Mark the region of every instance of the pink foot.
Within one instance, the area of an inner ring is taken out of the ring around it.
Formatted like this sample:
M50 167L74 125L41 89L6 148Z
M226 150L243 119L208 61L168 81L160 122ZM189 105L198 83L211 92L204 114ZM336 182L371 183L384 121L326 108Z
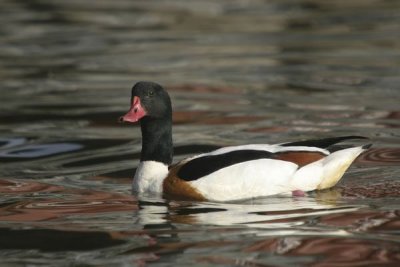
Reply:
M306 193L304 191L300 190L295 190L293 191L292 192L292 196L295 197L305 197L306 195Z

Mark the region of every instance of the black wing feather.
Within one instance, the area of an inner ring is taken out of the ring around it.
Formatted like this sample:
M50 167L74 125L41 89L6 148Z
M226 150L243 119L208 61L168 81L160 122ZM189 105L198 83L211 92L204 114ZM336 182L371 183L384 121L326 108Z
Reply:
M283 146L306 146L322 148L328 148L328 147L345 140L356 139L368 139L367 137L359 136L343 136L341 137L334 137L330 138L316 139L301 141L286 143L280 145Z
M231 165L247 161L255 160L263 158L272 158L276 155L270 152L261 150L237 150L226 153L215 155L210 155L198 157L193 159L186 163L178 170L177 175L180 179L187 181L192 181L212 173L218 170Z
M176 175L181 179L187 181L193 181L205 176L225 167L243 162L265 158L273 159L280 153L274 153L262 150L236 150L227 153L212 155L201 156L193 159L181 166ZM350 139L367 139L366 137L358 136L344 136L342 137L337 137L329 138L308 140L281 144L281 146L306 146L322 148L329 150L329 147L339 142Z

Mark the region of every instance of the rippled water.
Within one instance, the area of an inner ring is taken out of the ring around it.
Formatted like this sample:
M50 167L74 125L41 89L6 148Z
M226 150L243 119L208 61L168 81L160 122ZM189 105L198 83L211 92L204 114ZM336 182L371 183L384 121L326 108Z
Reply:
M0 263L4 266L261 266L397 266L400 261L400 104L400 2L387 0L349 1L277 1L125 1L35 1L0 1L0 74L1 80L0 135ZM274 197L230 203L168 201L161 199L137 199L130 194L130 183L140 154L140 133L137 126L117 124L117 118L127 110L131 85L138 80L158 81L167 87L173 99L175 159L227 145L250 143L270 143L339 135L364 135L370 137L374 147L358 159L337 187L329 191L311 193L305 197Z

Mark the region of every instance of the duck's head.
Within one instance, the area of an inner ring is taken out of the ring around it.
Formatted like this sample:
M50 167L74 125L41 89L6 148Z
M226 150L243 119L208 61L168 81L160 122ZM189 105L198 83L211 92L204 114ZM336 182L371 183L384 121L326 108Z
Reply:
M153 82L143 82L143 81L135 84L132 89L131 98L131 106L129 110L125 115L120 117L119 120L121 122L131 122L133 123L139 121L143 118L147 117L148 118L160 119L172 117L171 116L172 111L170 98L168 94L161 85Z

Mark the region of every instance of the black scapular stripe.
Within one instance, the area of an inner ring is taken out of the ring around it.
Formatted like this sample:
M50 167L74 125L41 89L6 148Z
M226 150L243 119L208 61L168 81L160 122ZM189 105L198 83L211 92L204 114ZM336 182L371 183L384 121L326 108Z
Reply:
M280 145L283 146L306 146L322 148L327 148L329 151L329 147L335 144L345 140L356 139L368 139L367 137L359 136L340 136L342 137L337 137L320 139L316 139L301 141L286 143Z
M265 158L273 158L275 154L267 151L257 150L237 150L226 153L215 155L210 155L196 158L188 162L182 166L179 170L177 174L180 179L187 181L193 181L197 179L212 173L222 168L227 167L231 165L243 162Z

